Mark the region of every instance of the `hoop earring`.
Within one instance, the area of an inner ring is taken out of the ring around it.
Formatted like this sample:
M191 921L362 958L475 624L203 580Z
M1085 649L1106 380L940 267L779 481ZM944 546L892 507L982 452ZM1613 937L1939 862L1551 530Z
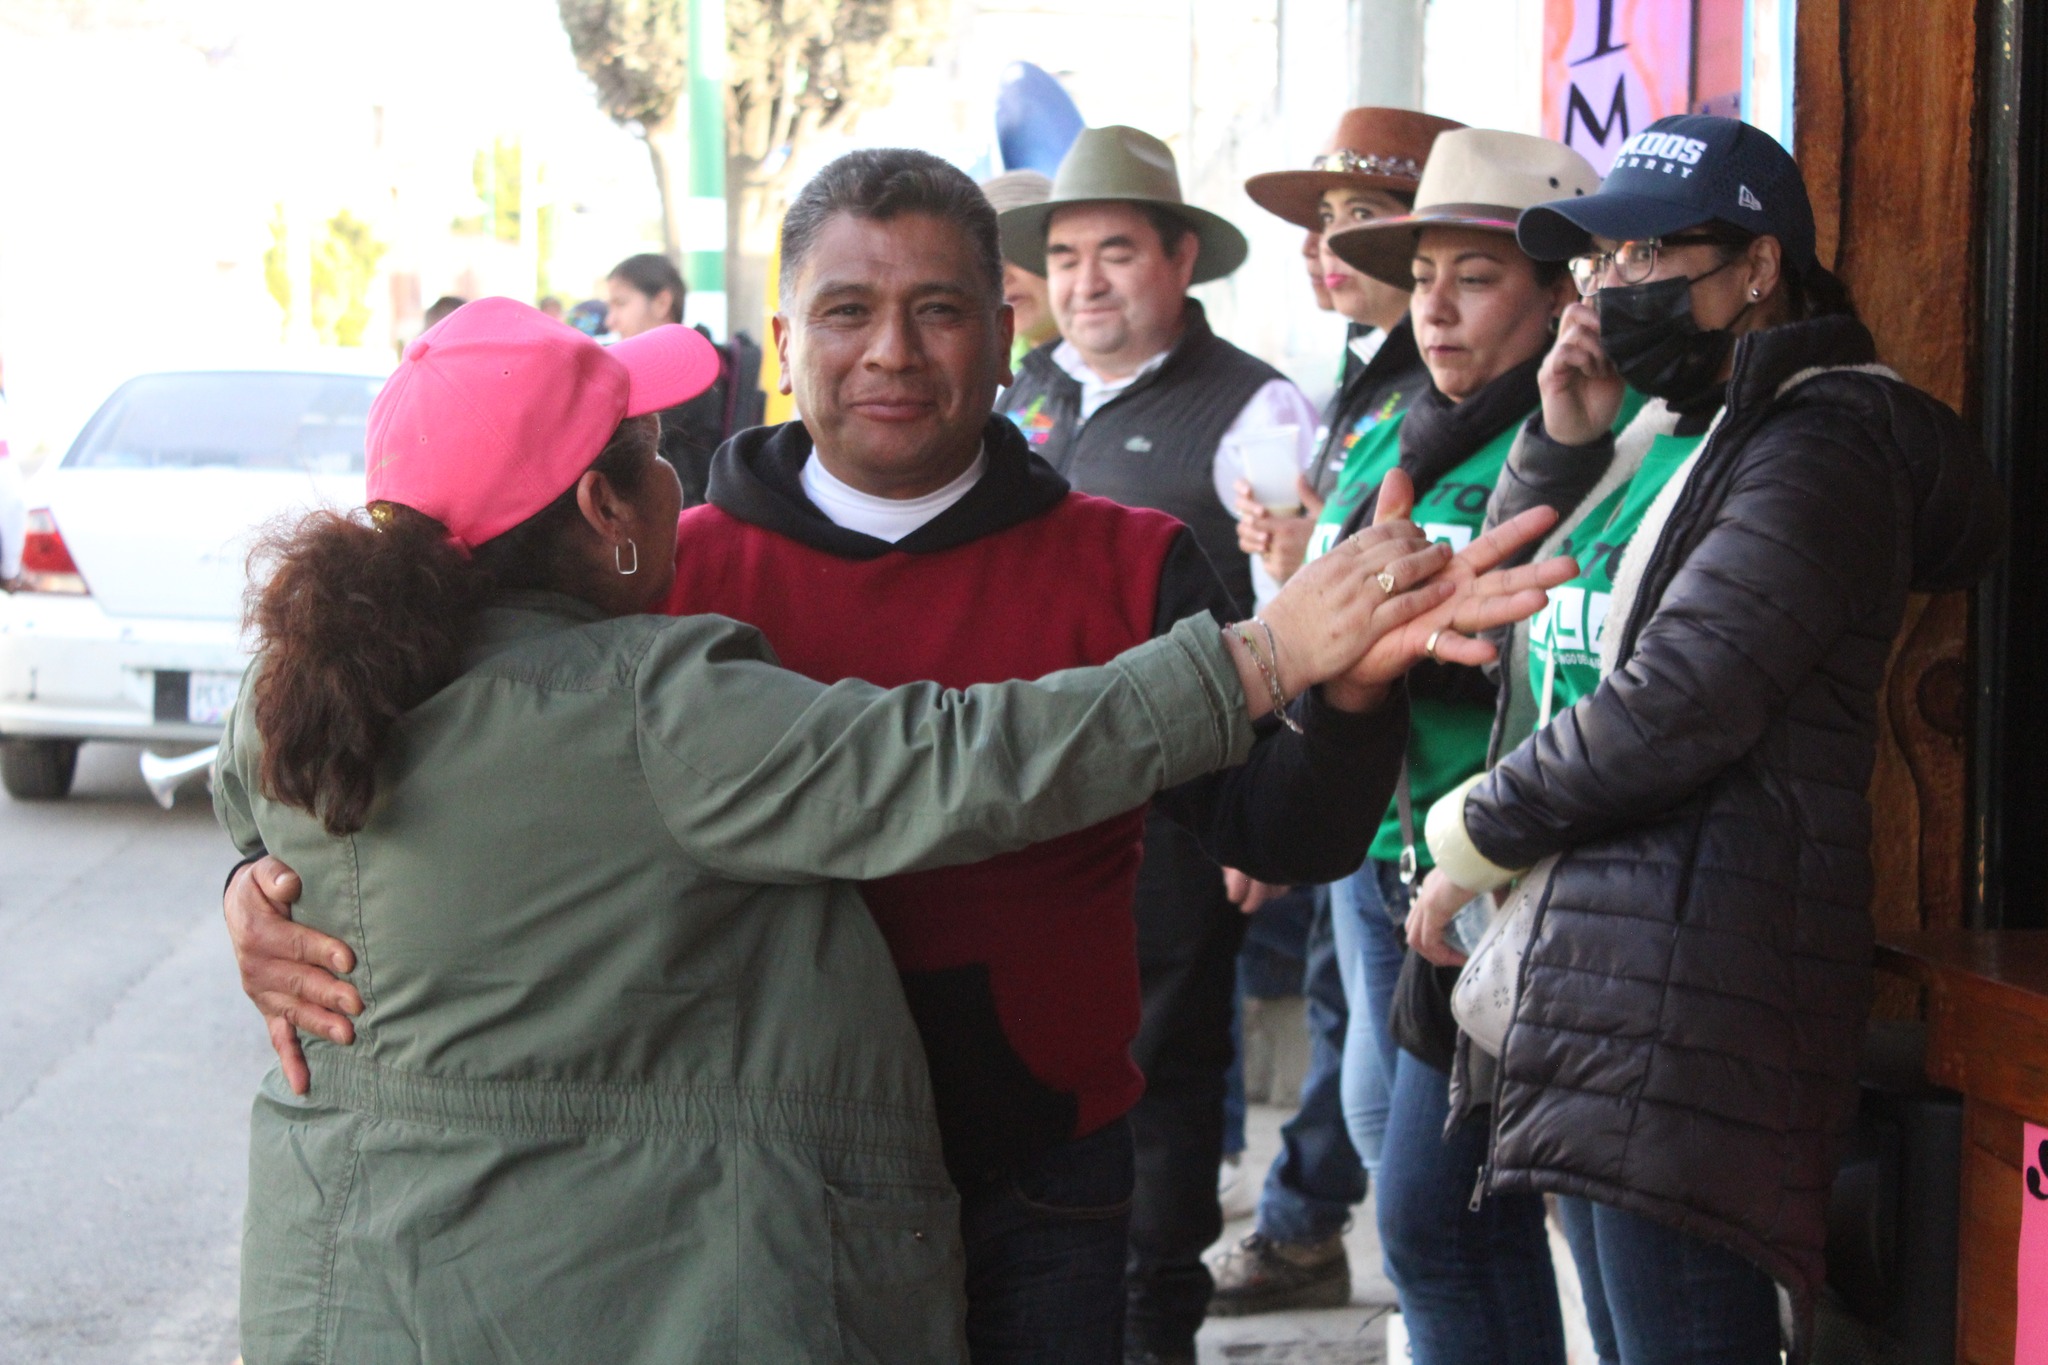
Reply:
M623 562L621 556L621 546L615 544L614 549L615 568L621 576L631 576L637 573L639 567L636 543L629 538L624 544L624 548L633 550L631 567L627 567Z

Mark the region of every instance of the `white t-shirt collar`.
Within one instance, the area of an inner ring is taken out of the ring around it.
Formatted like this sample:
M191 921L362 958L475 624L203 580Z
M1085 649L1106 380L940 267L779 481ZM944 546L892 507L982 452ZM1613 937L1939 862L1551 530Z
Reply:
M920 497L900 500L878 497L855 489L827 471L814 450L805 461L800 477L804 493L833 524L893 544L905 538L954 505L970 491L984 474L987 464L984 446L962 474L946 485Z

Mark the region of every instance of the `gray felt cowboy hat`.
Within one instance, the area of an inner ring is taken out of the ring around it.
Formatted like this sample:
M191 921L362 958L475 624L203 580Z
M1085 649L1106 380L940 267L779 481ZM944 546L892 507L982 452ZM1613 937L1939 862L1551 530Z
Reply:
M1431 226L1487 230L1514 237L1518 218L1525 209L1562 198L1590 195L1599 189L1600 177L1584 156L1556 141L1508 131L1466 128L1442 133L1435 139L1416 191L1414 211L1406 215L1383 218L1329 234L1324 241L1334 255L1372 278L1404 288L1412 284L1411 264L1419 232Z
M1037 274L1046 274L1045 247L1047 227L1054 212L1064 205L1113 202L1157 205L1183 220L1196 234L1199 250L1191 283L1197 284L1224 277L1240 267L1249 252L1245 236L1226 219L1183 201L1173 152L1161 140L1134 128L1117 125L1083 130L1058 167L1047 202L1010 209L999 214L1003 257Z

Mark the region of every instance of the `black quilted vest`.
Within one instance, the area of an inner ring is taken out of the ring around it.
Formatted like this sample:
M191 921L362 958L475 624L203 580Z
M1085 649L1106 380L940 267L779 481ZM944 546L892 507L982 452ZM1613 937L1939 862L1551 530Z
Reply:
M1255 393L1280 375L1277 370L1213 334L1200 304L1189 300L1183 336L1160 367L1103 405L1086 423L1078 421L1082 386L1052 359L1057 340L1027 354L1014 385L999 398L997 407L1021 429L1034 450L1080 491L1127 505L1164 511L1188 526L1242 613L1254 603L1249 561L1237 543L1236 519L1219 501L1212 472L1218 443Z

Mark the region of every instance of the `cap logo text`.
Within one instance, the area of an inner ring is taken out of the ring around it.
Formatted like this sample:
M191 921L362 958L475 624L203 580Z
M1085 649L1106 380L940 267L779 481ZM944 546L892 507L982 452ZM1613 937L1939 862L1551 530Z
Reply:
M1645 132L1631 136L1617 152L1618 156L1634 155L1674 160L1683 165L1697 165L1707 149L1706 142L1667 133Z

